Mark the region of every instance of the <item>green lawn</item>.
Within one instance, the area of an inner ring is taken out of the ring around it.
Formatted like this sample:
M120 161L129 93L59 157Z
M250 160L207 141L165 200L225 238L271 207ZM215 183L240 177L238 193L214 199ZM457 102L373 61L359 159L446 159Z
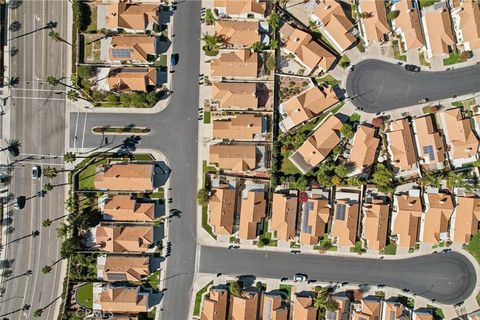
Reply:
M279 289L287 294L290 299L291 297L291 295L292 285L280 284Z
M202 301L204 295L207 291L209 287L213 284L213 280L206 285L206 286L201 289L196 293L195 299L194 312L193 310L194 316L199 316L200 312L200 309Z
M161 270L158 270L153 273L149 275L147 280L150 287L154 289L154 290L158 290L160 281Z
M145 197L151 199L158 199L163 200L164 198L164 190L163 188L159 188L158 192L148 193L149 194L144 194Z
M209 207L206 206L202 207L202 226L216 241L217 237L214 233L212 228L208 222L208 208Z
M343 55L340 59L339 61L339 65L344 69L345 69L350 66L351 61L350 60L346 55Z
M88 34L97 30L97 9L96 5L95 7L90 6L91 13L90 17L91 21L89 25L87 26L86 31Z
M420 8L424 8L432 5L439 1L440 0L419 0Z
M458 63L467 61L467 56L462 54L456 53L450 53L449 57L444 59L443 58L443 62L444 66L451 65Z
M445 318L443 311L441 308L438 308L432 305L428 305L427 303L427 308L432 309L433 311L433 316L434 320L440 320Z
M422 51L419 55L420 64L424 66L431 67L431 63L430 63L426 60L425 55Z
M367 251L365 250L367 249L362 248L362 243L361 241L357 241L355 244L355 246L350 248L350 252L359 253L359 254Z
M456 107L463 107L463 101L454 101L456 102L452 102L451 104Z
M161 56L160 54L159 62L159 66L167 66L167 56L166 54L162 54Z
M301 173L297 168L288 158L288 157L290 154L288 152L283 154L283 157L281 166L280 171L287 175L292 174L301 174Z
M476 297L477 304L480 305L480 291L479 293Z
M205 188L205 174L208 173L216 174L216 168L212 166L208 166L206 160L203 160L202 165L202 184Z
M79 304L88 309L91 309L93 304L93 283L90 283L83 285L78 288L76 294L76 300Z
M389 255L394 255L396 254L397 246L393 243L387 244L383 251L382 254Z
M478 262L480 265L480 231L476 231L478 232L474 235L473 235L471 240L469 244L465 246L465 248L468 252L472 254Z
M361 116L359 114L355 113L353 113L350 117L350 122L360 122Z
M277 246L277 240L272 240L272 236L271 232L268 232L268 221L264 220L262 234L260 234L259 239L257 242L257 247L261 248L265 246Z
M210 111L206 111L205 113L204 111L204 118L203 120L204 124L210 124L211 120L211 113Z
M401 53L400 44L398 40L393 40L392 43L392 47L394 52L394 58L398 60L406 61L406 55L404 55Z
M335 86L341 84L341 81L340 81L336 79L332 76L330 75L326 75L328 76L314 78L317 83L318 84L326 83L330 86Z

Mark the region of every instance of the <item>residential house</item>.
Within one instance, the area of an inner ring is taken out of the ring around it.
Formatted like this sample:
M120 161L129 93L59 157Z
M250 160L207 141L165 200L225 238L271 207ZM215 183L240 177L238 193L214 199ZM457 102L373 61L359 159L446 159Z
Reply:
M340 119L333 115L325 120L314 132L288 159L304 174L308 172L313 168L320 164L341 141L341 135L340 131L343 125Z
M325 72L331 68L336 59L335 55L331 53L328 49L313 40L312 36L308 33L296 28L292 24L285 23L280 30L280 34L283 42L283 48L286 53L293 54L298 62L310 72L314 71L318 68Z
M340 2L333 0L318 0L319 4L313 12L311 16L312 20L320 26L322 32L335 47L338 51L343 52L354 44L356 40L355 35L358 34L346 13L341 6Z
M297 234L296 226L298 203L297 191L293 190L285 192L279 192L273 193L272 206L272 216L270 228L276 235L276 238L280 240L287 241L295 238Z
M249 83L229 82L212 82L212 100L218 101L219 109L248 110L257 110L261 107L258 92L259 84L250 82Z
M200 320L227 320L227 311L228 293L227 289L219 288L210 288L208 295L205 295L202 305L202 310L200 316Z
M100 190L123 191L150 191L154 189L154 182L153 182L155 174L153 164L129 163L116 163L97 167L94 179L94 183L95 189Z
M417 160L412 132L409 123L407 119L400 119L390 123L389 130L386 132L388 144L388 148L391 158L392 165L398 173L407 172L411 171L413 169L417 169Z
M215 23L215 35L222 39L222 44L229 48L241 49L242 48L249 48L256 43L260 43L261 39L259 31L259 25L258 21L250 21L228 20L217 20Z
M114 313L123 313L136 314L148 311L150 307L149 302L149 292L142 292L140 287L105 287L100 293L99 298L99 302L102 311Z
M278 294L267 293L263 297L263 305L262 320L288 320L288 308L283 301L282 296Z
M284 118L280 124L280 129L284 132L303 123L308 121L336 104L339 100L335 92L331 86L323 90L318 87L314 86L280 104L279 109Z
M317 320L317 309L314 305L314 301L311 295L306 294L294 293L293 310L292 320Z
M480 49L480 5L478 1L472 0L463 0L459 1L453 1L454 7L452 11L452 17L457 40L460 48L466 51Z
M398 11L398 15L396 19L391 20L394 32L400 36L403 47L406 51L413 49L420 49L424 47L424 39L418 6L414 6L414 1L410 0L400 0L392 3L391 11Z
M300 235L299 240L301 244L312 245L318 244L320 240L325 234L329 220L331 207L328 192L316 192L310 191L307 200L301 203L301 208Z
M153 30L155 24L158 24L158 18L159 6L154 4L133 4L123 2L107 5L106 11L107 11L105 19L106 28L114 30L123 29L135 32L143 32L147 30Z
M384 320L410 320L410 311L400 302L396 299L393 298L386 300L385 299L382 303L382 314L381 319Z
M155 202L141 202L129 195L114 195L105 199L105 200L102 206L102 212L103 220L124 221L153 221L155 218Z
M228 52L222 52L219 58L211 60L210 67L211 65L211 76L214 77L237 78L248 79L254 79L258 77L259 64L258 53L246 49L244 50L239 50Z
M377 150L380 142L379 138L375 137L375 128L363 124L358 126L353 141L353 146L351 150L350 155L349 162L352 163L354 170L348 175L358 175L360 174L368 176L370 169L374 163Z
M112 36L109 51L109 57L111 61L120 62L147 63L156 57L156 37L145 36L121 35Z
M393 221L393 234L396 235L397 241L397 246L407 248L411 248L415 246L419 238L420 221L423 211L422 206L422 202L420 197L419 190L410 190L409 194L395 195L394 200L394 215L392 219Z
M423 225L423 233L422 242L432 244L438 244L439 242L448 240L449 222L454 210L453 201L451 195L440 193L427 193L426 204L427 209L425 213Z
M260 293L256 292L247 291L243 290L240 297L234 295L231 304L231 320L258 320L259 302L259 294Z
M228 119L219 119L213 121L213 138L216 139L239 140L250 140L259 139L266 130L265 120L263 116L258 114L253 114L240 114Z
M209 224L213 227L215 234L222 235L230 235L234 232L233 228L235 208L236 198L236 190L230 188L226 185L223 185L218 188L212 188L211 192L212 194L209 200L208 209Z
M380 318L381 306L381 301L379 297L369 296L368 297L362 298L359 304L354 304L352 310L352 315L351 320L376 320Z
M216 145L211 145L209 149L209 162L215 164L219 169L237 172L246 172L255 170L257 163L257 146L252 144L248 145L218 144Z
M450 14L447 2L442 1L436 3L431 6L422 9L424 30L426 37L427 57L440 56L447 54L453 51L456 43L455 37L453 32Z
M220 16L227 16L233 19L261 19L265 17L267 6L267 2L259 0L215 0L214 5L218 12Z
M445 111L440 114L440 118L442 121L442 125L447 143L448 154L450 159L455 167L461 167L463 164L475 161L478 157L479 141L472 128L470 118L464 116L461 108L454 108Z
M350 306L351 304L349 298L343 293L340 293L332 295L332 299L335 300L338 306L336 310L334 311L330 311L326 310L325 317L326 320L349 320L350 318L349 314L350 310Z
M463 196L458 196L456 199L457 205L455 209L454 217L453 230L453 240L460 243L464 244L469 243L472 236L477 232L480 220L480 198L473 194L466 194Z
M379 251L384 249L386 245L389 217L390 205L382 198L374 198L363 204L363 223L362 238L366 243L366 248Z
M263 219L266 215L266 203L265 196L264 192L253 191L249 191L243 193L241 204L240 215L239 238L243 240L248 240L255 239L257 236L259 228L262 224Z
M96 228L95 241L101 250L108 252L146 252L150 247L154 245L154 229L150 226L114 226L98 225Z
M137 91L146 92L150 90L148 89L157 86L157 68L126 67L122 67L120 68L111 68L108 74L107 79L108 86L110 91Z
M429 309L416 309L418 310L414 310L412 314L412 320L433 320L434 318L431 310Z
M338 247L339 246L346 246L351 247L355 246L357 235L359 216L359 193L347 190L337 189L335 196L334 207L334 212L331 235Z
M99 274L101 274L101 279L108 282L127 281L132 282L141 281L147 277L150 273L150 257L146 256L109 255L97 257L97 269Z
M359 12L365 16L361 20L363 35L365 42L367 46L374 44L380 44L387 40L388 36L390 32L390 27L387 18L385 2L381 1L361 0L359 3Z
M443 137L437 129L433 119L432 115L427 115L414 119L413 126L415 132L415 136L417 144L417 153L419 156L419 161L422 167L426 170L442 170L445 165L445 154L446 152Z

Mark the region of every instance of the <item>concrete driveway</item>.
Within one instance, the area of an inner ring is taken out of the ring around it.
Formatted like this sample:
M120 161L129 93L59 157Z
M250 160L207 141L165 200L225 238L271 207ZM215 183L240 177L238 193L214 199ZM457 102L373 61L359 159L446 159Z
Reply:
M350 72L347 78L346 90L354 105L359 108L363 108L363 112L374 113L415 105L422 99L427 98L431 101L435 101L480 91L480 65L440 72L421 71L417 73L406 71L402 66L378 60L369 59L362 61L355 65L354 71Z

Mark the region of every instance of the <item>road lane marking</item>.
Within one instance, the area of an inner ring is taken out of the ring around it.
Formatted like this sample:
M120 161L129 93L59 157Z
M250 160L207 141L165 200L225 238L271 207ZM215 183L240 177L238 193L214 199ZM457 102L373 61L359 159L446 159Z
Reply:
M83 132L82 141L82 148L81 146L82 150L84 148L84 144L85 138L86 128L88 113L85 113L84 124Z
M64 101L67 99L65 98L59 98L41 97L35 97L17 96L10 96L13 98L29 100L45 100L60 101Z

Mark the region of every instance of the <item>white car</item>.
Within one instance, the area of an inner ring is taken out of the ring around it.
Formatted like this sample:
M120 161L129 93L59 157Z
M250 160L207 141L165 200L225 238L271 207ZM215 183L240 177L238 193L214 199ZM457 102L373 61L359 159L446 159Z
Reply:
M33 166L32 169L32 179L36 179L40 178L41 174L41 170L40 166Z
M294 275L293 280L296 282L302 282L307 280L307 275L298 273Z

